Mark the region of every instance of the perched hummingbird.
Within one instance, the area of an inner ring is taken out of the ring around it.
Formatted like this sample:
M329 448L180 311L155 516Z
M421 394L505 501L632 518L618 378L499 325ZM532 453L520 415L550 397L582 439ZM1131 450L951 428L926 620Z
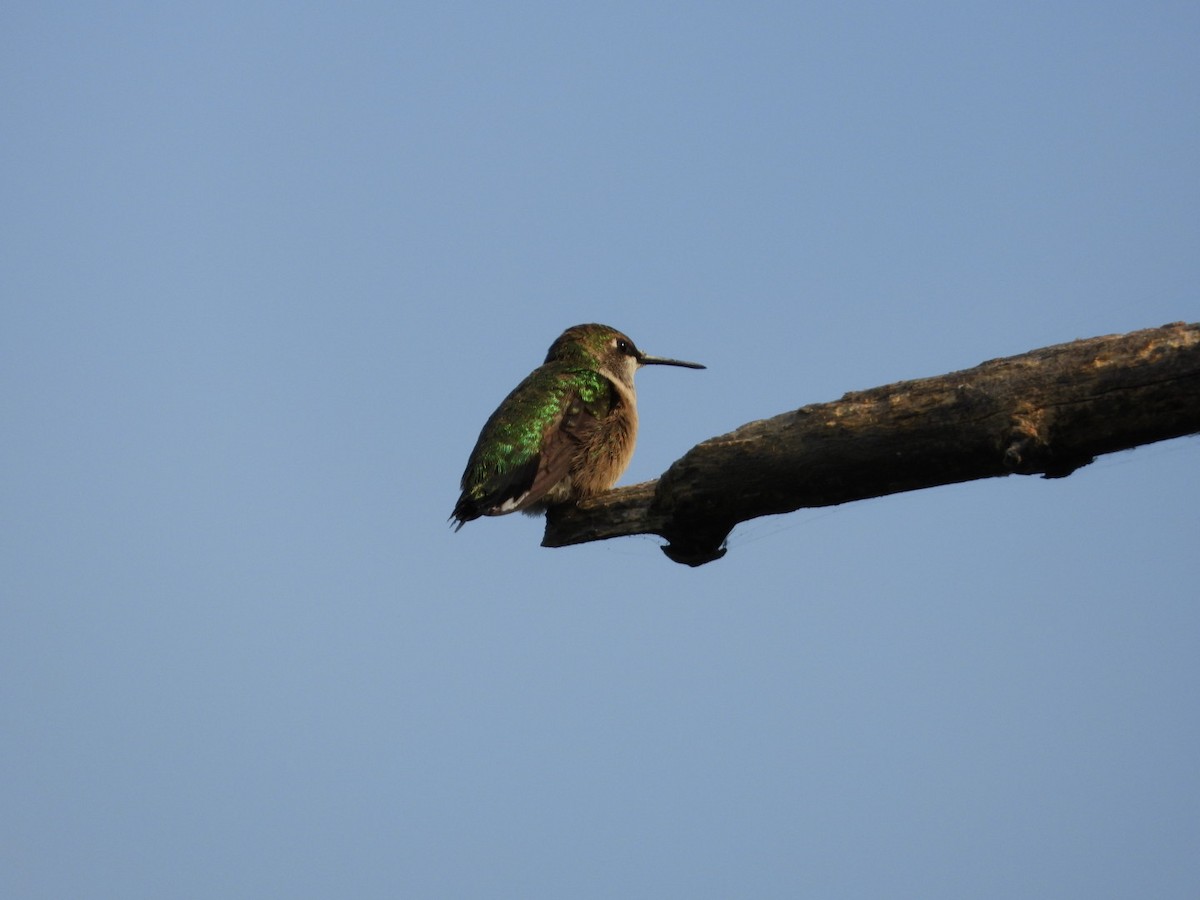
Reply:
M483 515L494 516L519 511L535 514L549 505L590 497L612 487L631 461L638 427L634 373L643 365L669 365L703 369L701 364L644 355L625 334L605 325L587 324L570 327L551 344L544 363L523 380L506 398L485 423L461 479L462 492L451 516L457 528Z

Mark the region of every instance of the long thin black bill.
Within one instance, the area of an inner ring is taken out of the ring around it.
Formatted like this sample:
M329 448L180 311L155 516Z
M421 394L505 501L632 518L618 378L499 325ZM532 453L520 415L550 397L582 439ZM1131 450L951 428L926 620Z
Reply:
M644 354L640 356L639 361L642 365L667 365L697 369L704 369L707 367L698 363L646 355Z

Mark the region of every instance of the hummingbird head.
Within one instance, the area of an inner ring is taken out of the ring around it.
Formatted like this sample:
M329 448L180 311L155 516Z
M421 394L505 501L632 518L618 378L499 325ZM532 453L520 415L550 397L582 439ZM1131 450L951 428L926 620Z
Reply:
M587 366L632 389L634 374L643 365L669 365L704 370L703 364L648 355L639 350L629 337L612 327L598 324L584 324L568 328L550 347L545 363L562 362Z

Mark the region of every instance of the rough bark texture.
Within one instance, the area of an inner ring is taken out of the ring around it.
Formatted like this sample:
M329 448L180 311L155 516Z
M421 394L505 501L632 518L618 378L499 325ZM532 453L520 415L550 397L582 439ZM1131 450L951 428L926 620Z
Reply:
M1159 328L1077 341L987 362L968 370L850 393L835 402L815 404L743 427L695 446L657 480L614 490L577 506L551 508L542 546L555 547L630 534L655 533L670 541L662 550L674 561L696 566L722 557L725 538L736 524L752 518L987 477L1021 474L1063 478L1100 455L1200 431L1200 325L1177 323Z

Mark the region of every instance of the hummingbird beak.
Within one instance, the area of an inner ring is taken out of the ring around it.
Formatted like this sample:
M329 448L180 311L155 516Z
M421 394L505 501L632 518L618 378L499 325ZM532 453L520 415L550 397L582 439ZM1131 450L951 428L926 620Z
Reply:
M654 356L643 354L639 354L638 361L640 365L666 365L696 369L704 369L707 367L698 363Z

